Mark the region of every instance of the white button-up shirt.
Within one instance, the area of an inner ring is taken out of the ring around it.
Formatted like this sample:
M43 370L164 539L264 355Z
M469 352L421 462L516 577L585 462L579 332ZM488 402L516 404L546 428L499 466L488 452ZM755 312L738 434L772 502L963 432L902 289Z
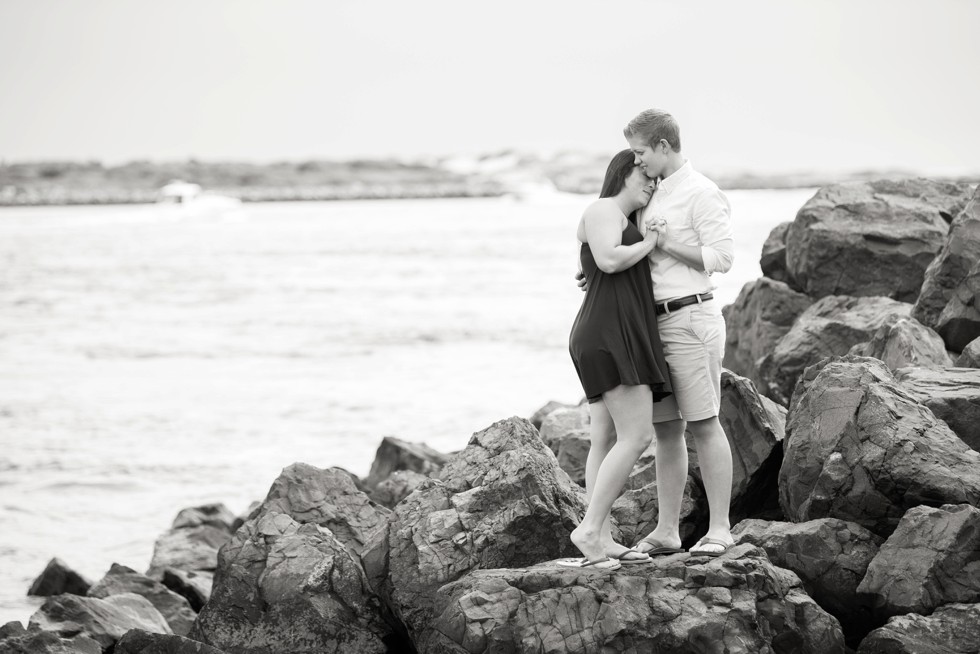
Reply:
M733 260L733 233L729 200L715 183L693 169L689 161L679 169L661 181L651 200L641 213L643 226L655 216L666 219L670 239L682 244L700 247L705 271L700 271L656 248L649 256L654 293L657 303L698 293L708 292L716 288L709 276L715 272L726 272L731 268Z

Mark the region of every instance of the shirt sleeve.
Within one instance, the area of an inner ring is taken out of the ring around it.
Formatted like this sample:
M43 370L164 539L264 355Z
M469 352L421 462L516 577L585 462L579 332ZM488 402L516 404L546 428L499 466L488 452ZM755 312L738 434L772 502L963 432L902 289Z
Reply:
M724 193L718 189L707 189L699 195L694 204L693 225L701 244L701 254L705 272L709 274L716 272L724 273L729 271L733 262L733 234L730 203Z

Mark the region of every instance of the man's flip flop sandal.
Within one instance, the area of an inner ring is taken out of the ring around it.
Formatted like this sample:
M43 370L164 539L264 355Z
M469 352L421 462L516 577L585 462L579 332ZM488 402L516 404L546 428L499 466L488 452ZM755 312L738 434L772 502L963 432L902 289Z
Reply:
M721 556L727 552L730 548L734 546L734 543L728 543L719 539L708 537L703 537L691 548L690 553L693 556L702 556L714 558ZM716 545L723 548L720 552L707 551L701 552L694 549L704 545Z
M557 562L558 566L569 568L582 568L591 567L604 570L618 570L621 566L620 561L606 557L605 558L590 561L586 558L576 559L564 559Z
M682 548L676 548L664 546L661 542L655 539L645 538L640 540L637 544L633 546L633 551L646 554L650 556L667 555L672 554L683 553L686 551ZM637 549L643 543L652 546L652 549L644 551Z

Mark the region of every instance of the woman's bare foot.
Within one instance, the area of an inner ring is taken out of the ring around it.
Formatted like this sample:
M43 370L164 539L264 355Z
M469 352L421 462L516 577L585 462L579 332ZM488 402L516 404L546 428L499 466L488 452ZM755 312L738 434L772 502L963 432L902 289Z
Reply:
M589 561L601 560L607 558L599 531L589 531L580 525L570 533L570 539L573 543Z

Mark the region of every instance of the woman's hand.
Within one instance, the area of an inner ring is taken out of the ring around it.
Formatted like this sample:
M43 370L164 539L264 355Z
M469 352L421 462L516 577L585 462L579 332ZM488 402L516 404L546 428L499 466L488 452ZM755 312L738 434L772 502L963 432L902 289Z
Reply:
M653 215L651 218L647 226L648 233L653 232L657 233L659 237L658 245L663 246L669 238L669 231L666 219L659 215Z
M658 245L662 234L660 225L655 218L647 224L643 234L645 243L652 243L655 250Z

